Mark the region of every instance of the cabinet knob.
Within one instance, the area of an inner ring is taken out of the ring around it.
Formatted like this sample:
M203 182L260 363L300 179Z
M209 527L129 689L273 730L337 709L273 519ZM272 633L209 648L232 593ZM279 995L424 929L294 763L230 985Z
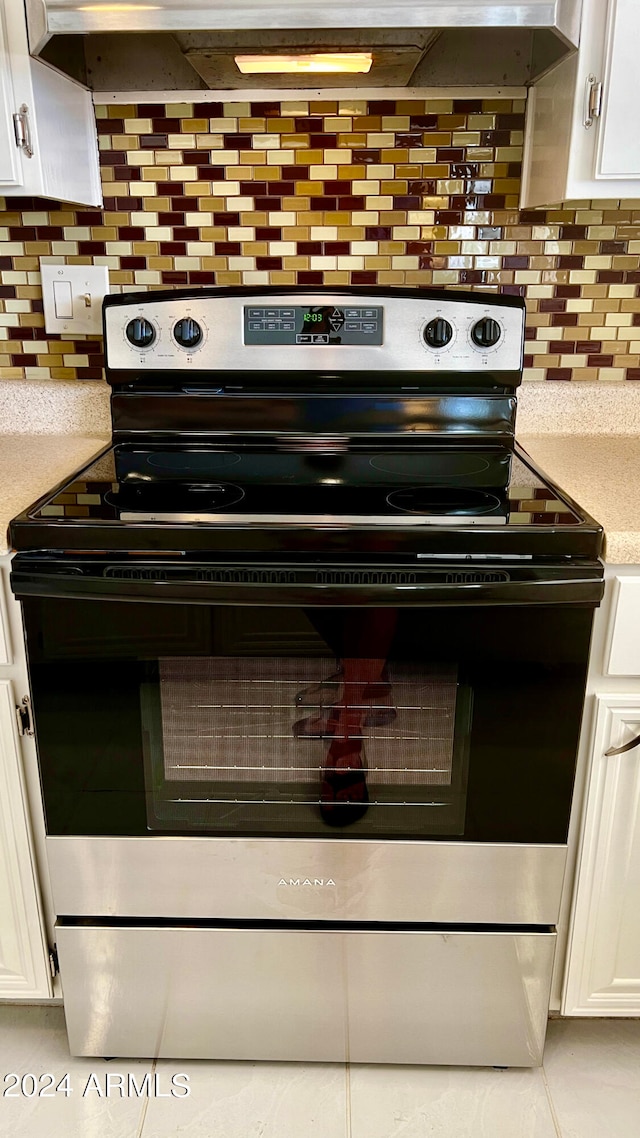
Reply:
M605 751L605 757L610 757L627 752L640 745L640 734L626 743L617 747L611 747Z

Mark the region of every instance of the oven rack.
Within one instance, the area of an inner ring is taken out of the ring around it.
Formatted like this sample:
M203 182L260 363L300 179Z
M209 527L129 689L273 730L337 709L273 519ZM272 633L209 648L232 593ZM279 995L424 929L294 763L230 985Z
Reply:
M165 801L179 805L253 805L259 804L268 805L322 806L326 805L320 797L310 798L297 798L292 796L288 798L247 797L225 798L190 798L178 797L165 799ZM368 798L366 805L370 806L395 807L400 806L409 808L416 806L435 808L451 806L451 802L446 800L432 801L407 800L397 801L389 799L376 799ZM354 803L350 801L341 802L337 800L331 802L332 807L336 805L343 805L353 808Z
M171 769L175 771L204 771L232 773L236 772L244 774L248 772L259 772L271 775L279 773L288 774L299 772L308 775L314 771L320 773L326 769L326 764L319 763L315 767L288 765L280 767L273 767L265 764L241 766L232 766L225 764L211 764L203 765L177 764ZM366 770L367 775L377 772L388 774L391 770L394 775L409 774L440 774L450 776L450 769L438 767L420 767L412 766L392 768L374 765L367 765ZM351 736L347 737L356 741L366 741L366 737ZM361 766L355 767L341 767L341 770L362 770ZM343 736L336 736L341 740L347 738Z

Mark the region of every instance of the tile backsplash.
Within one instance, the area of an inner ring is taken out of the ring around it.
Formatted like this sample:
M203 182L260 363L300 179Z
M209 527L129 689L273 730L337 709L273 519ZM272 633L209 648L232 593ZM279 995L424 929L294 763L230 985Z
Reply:
M38 260L108 265L112 291L215 285L379 285L460 287L524 295L527 303L525 378L555 380L640 380L640 201L569 203L545 210L518 210L525 101L501 98L358 100L347 97L340 101L109 105L96 107L101 154L104 209L23 198L0 199L0 378L101 379L101 337L64 338L45 333Z

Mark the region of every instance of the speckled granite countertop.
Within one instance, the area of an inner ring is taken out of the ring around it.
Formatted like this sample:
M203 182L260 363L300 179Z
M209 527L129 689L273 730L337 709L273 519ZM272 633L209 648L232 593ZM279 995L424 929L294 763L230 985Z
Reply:
M603 525L606 533L605 560L612 564L640 564L640 437L629 436L524 434L518 436L518 441L541 468L598 521ZM58 482L86 463L107 444L108 437L95 436L59 435L0 434L0 553L8 553L7 526L12 518Z
M640 437L626 436L554 435L518 435L518 441L535 461L537 465L601 524L605 531L605 546L604 559L611 564L640 564Z
M67 435L0 434L0 553L5 554L9 551L7 528L11 519L56 484L88 461L104 447L109 438Z

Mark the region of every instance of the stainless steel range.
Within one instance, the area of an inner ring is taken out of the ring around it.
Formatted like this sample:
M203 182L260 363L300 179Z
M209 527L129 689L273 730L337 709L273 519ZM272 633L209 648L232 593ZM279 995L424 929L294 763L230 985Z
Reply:
M520 382L525 308L519 298L457 292L352 289L337 292L234 289L119 295L105 299L104 326L113 423L112 446L14 521L13 589L23 603L67 1025L73 1054L533 1066L541 1061L593 610L602 595L601 528L532 465L514 442L516 388Z

